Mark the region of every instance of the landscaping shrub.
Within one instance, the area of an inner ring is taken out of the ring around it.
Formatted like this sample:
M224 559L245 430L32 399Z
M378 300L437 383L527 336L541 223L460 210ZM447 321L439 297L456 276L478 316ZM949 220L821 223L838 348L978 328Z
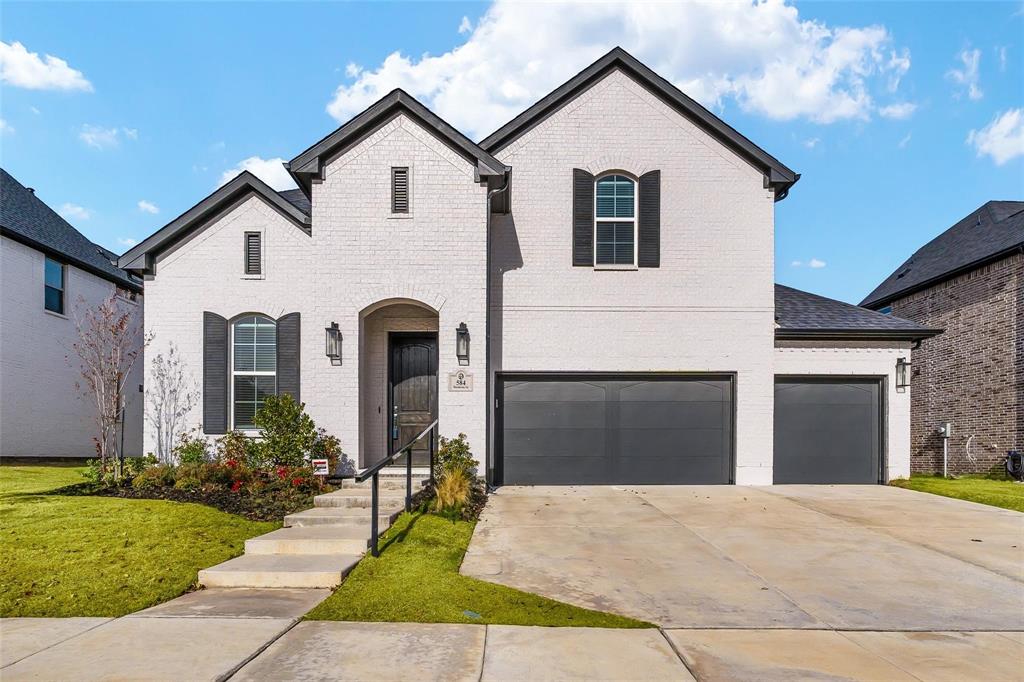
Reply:
M207 441L203 436L198 434L194 436L188 433L182 433L176 446L173 451L177 461L180 464L202 463L209 460L208 447Z
M133 488L143 490L175 485L175 475L173 466L162 464L158 464L146 468L134 477L131 484Z
M459 516L462 509L469 500L473 483L471 475L464 468L454 467L443 471L437 482L433 507L434 511L447 516Z
M336 437L327 433L324 428L318 428L316 432L316 436L310 451L310 459L328 459L330 472L336 472L339 461L343 455L339 439Z
M261 465L301 466L312 451L317 440L317 431L313 421L304 410L305 404L296 402L289 394L267 397L263 407L255 414L254 422L261 431L261 440L254 442L252 447L258 452L258 460Z
M456 438L450 439L443 437L439 438L439 445L435 460L435 469L434 474L437 479L441 478L443 473L448 470L461 470L468 474L474 474L476 467L476 461L472 454L471 450L464 433L460 433Z
M252 439L240 432L234 430L227 433L215 441L216 453L216 460L222 463L231 460L248 463L252 453Z

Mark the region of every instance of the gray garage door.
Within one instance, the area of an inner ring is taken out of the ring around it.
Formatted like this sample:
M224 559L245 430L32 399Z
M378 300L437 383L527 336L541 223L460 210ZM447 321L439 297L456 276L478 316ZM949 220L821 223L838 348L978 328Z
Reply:
M880 468L881 436L880 381L876 379L843 380L821 379L777 379L775 388L774 483L845 484L872 484L881 481Z
M728 376L660 376L588 375L554 376L501 376L498 387L498 425L499 447L494 480L509 485L628 484L729 484L732 472L732 379Z

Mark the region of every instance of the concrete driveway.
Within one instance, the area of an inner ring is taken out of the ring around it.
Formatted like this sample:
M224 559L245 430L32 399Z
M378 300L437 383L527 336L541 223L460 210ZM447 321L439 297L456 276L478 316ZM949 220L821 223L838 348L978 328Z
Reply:
M665 628L810 629L889 631L1024 631L1024 514L885 486L783 486L758 488L727 486L653 486L649 487L505 487L491 497L462 566L462 573L576 604L648 620Z

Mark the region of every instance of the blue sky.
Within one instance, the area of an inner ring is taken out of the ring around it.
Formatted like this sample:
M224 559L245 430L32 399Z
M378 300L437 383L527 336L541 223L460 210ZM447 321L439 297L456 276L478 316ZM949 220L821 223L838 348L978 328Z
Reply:
M475 140L482 137L616 44L622 45L803 176L788 198L776 206L776 281L856 303L915 249L988 199L1024 199L1024 9L1021 3L785 3L651 6L629 3L564 7L497 3L313 3L4 3L1 8L0 162L91 239L121 253L216 189L224 174L237 171L243 162L280 185L284 182L274 158L290 158L394 86L403 86Z

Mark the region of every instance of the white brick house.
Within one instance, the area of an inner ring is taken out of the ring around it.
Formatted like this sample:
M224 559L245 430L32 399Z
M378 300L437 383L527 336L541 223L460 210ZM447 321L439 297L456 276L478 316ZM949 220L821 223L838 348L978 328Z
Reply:
M466 434L492 483L667 483L878 482L909 473L908 394L896 375L899 357L909 361L911 344L936 332L901 320L773 284L774 206L800 177L620 49L614 50L477 145L402 91L395 91L287 163L300 189L277 193L251 174L242 174L124 255L119 264L146 277L148 324L156 352L170 340L178 344L204 391L203 405L190 418L212 436L234 429L248 430L261 392L297 393L317 423L337 435L361 468L376 462L436 418L442 435ZM324 347L335 324L341 337L340 357L328 358ZM458 354L459 328L468 334L468 354Z
M143 313L142 281L113 265L116 255L91 242L6 171L0 169L0 384L0 458L37 457L86 458L96 454L93 438L97 435L95 404L75 386L81 379L80 362L72 347L78 339L76 321L87 308L96 306L116 292L123 296L125 309L140 317ZM142 382L143 363L138 361L126 383L123 451L129 456L142 455L143 395L137 389Z

